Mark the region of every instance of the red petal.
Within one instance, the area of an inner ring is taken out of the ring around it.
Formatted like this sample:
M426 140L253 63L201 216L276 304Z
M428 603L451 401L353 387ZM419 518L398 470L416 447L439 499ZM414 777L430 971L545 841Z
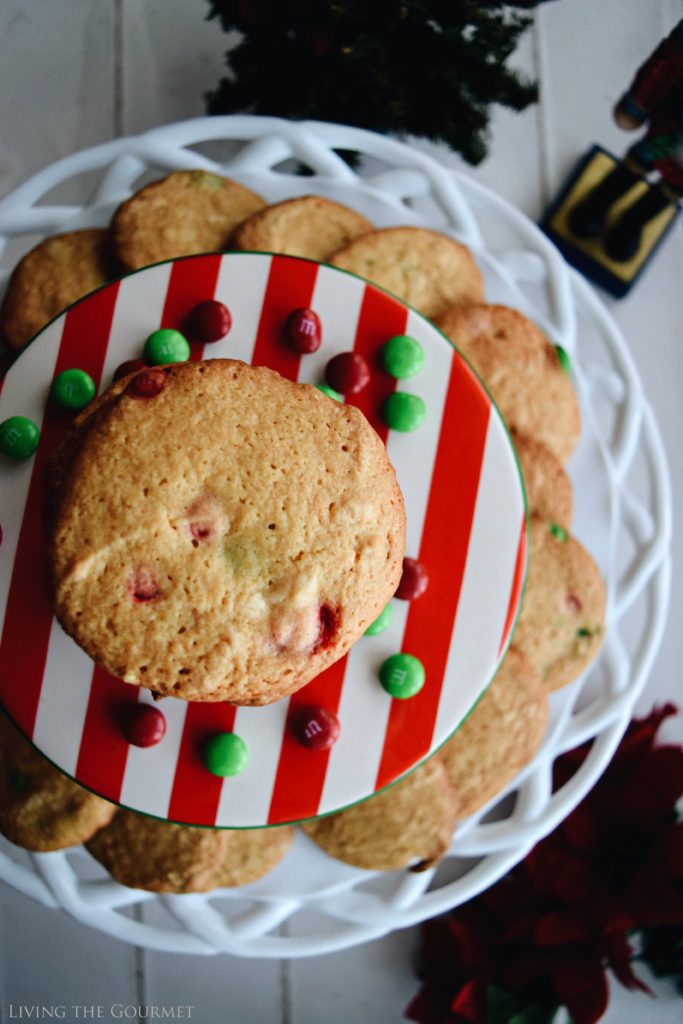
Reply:
M678 714L678 708L671 702L655 707L648 717L640 719L633 719L629 725L618 749L618 754L622 757L627 757L636 752L650 749L658 731L663 721L670 716Z
M485 941L482 929L476 926L471 920L467 922L461 918L451 918L449 922L449 930L456 948L458 958L464 967L471 968L486 967L490 962L490 944Z
M653 996L651 989L635 975L631 965L633 951L623 934L612 933L605 938L605 948L609 966L622 985L630 990L640 990Z
M553 946L584 939L591 935L591 929L585 917L577 911L566 910L547 914L537 921L534 937L536 942L541 945Z
M457 1014L473 1024L478 1024L484 1020L484 986L483 979L476 978L467 982L460 990L452 1002L450 1007L453 1013Z
M564 1001L572 1020L573 1024L594 1024L602 1018L607 1008L608 1002L608 988L604 974L596 984L580 993L572 992L568 993Z
M601 954L594 946L585 945L580 953L565 954L561 962L554 964L551 970L556 989L561 1001L569 1005L568 998L574 995L590 991L604 981L604 974L601 964Z

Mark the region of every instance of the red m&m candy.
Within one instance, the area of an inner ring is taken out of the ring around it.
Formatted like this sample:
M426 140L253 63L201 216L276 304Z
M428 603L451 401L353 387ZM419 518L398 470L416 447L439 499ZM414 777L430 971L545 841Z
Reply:
M423 594L427 587L429 580L428 575L423 565L419 561L407 557L403 559L403 567L401 579L395 595L398 598L404 600L411 600L417 598Z
M292 731L301 744L312 750L327 750L336 742L340 732L340 723L336 716L331 711L321 706L313 705L300 708L293 717L291 724Z
M143 359L137 358L135 359L127 360L119 365L114 372L113 377L114 382L132 373L136 373L143 370L147 369L147 364Z
M166 731L166 720L164 714L155 706L143 703L135 705L124 724L123 731L124 737L130 744L140 747L150 747L160 742Z
M194 339L203 343L210 343L220 340L228 334L232 325L232 318L229 310L222 302L211 299L198 303L191 311L185 324L185 331Z
M341 394L355 394L367 385L370 378L370 370L367 360L361 354L354 352L344 352L332 358L328 363L325 370L325 379L328 385Z
M140 399L146 399L156 397L164 388L166 381L166 375L163 369L152 368L138 374L129 383L126 390L132 397Z
M322 341L322 329L320 319L314 311L308 308L298 308L289 314L285 322L284 331L287 342L294 351L305 354L317 351Z

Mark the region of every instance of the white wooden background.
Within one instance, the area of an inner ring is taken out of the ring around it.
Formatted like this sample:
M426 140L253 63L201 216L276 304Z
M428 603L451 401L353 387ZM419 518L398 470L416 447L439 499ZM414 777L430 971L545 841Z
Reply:
M220 79L226 39L216 23L206 23L204 0L0 0L0 196L55 159L112 137L203 114L203 94ZM0 1020L16 1019L22 1006L143 1004L161 1007L191 1006L195 1024L314 1024L395 1023L418 986L414 971L418 934L414 928L352 950L307 961L281 962L152 954L126 947L1 887L0 892ZM576 158L594 141L621 153L632 140L611 122L611 107L641 61L683 15L683 0L556 0L538 9L534 28L524 39L514 61L541 81L541 103L520 115L496 112L490 157L479 169L468 169L457 157L438 149L440 157L511 200L536 220ZM632 295L618 303L607 300L630 343L667 445L673 473L676 508L683 506L680 442L683 437L683 233L680 224ZM655 699L671 698L683 704L680 668L683 657L680 624L683 607L683 560L676 544L670 628L640 709L648 711ZM613 1024L681 1022L683 1003L668 985L659 984L657 1001L615 990L605 1022ZM681 722L667 726L669 737L683 739Z

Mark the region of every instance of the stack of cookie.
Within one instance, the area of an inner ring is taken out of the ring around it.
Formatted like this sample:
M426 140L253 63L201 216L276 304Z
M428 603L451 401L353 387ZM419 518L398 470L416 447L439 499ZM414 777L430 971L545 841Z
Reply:
M604 582L588 552L571 536L572 486L565 465L579 438L580 418L566 358L529 320L510 308L486 304L482 277L469 250L445 234L415 227L374 228L359 212L315 195L271 205L239 184L206 172L177 172L140 190L117 210L108 230L74 232L43 241L17 265L0 310L0 339L15 354L61 309L113 276L168 258L227 248L285 253L325 261L386 288L430 318L459 348L482 377L510 428L526 488L530 522L530 562L523 604L511 646L491 686L455 735L431 758L406 777L358 806L303 825L307 835L331 856L368 869L425 868L437 862L457 839L457 822L494 799L532 758L544 739L549 693L577 678L597 653L605 626ZM58 849L81 842L123 884L155 891L189 892L246 883L268 871L285 855L293 836L291 827L215 831L167 824L115 808L63 777L3 720L0 732L0 832L28 849ZM72 550L70 525L80 513L72 500L72 481L97 465L97 444L130 434L124 417L144 414L134 403L116 404L126 378L104 409L96 403L78 420L75 438L57 463L52 482L55 509L58 606L62 620L85 647L95 644L101 659L101 627L117 615L115 608L92 620L72 612L87 607L87 552ZM164 667L172 694L182 687L190 651L180 650L186 631L180 621L174 625L175 660ZM203 526L199 546L210 537L214 508L208 496L198 493L181 502ZM359 613L350 644L387 597L378 591ZM402 528L396 522L380 553L390 549L394 588ZM239 671L234 691L214 690L211 698L260 703L259 695L239 690ZM142 671L142 664L124 664L116 647L107 666L119 676ZM339 407L353 445L363 430ZM310 616L282 626L292 637L308 628ZM363 486L383 507L392 496L367 483ZM182 394L184 376L198 372L189 365L172 369ZM93 469L88 501L100 502L98 475ZM126 460L135 456L121 445L121 481L126 481ZM316 595L314 629L319 630L319 608L330 604ZM273 525L273 555L286 530ZM150 579L145 575L140 582L143 603L149 599ZM324 649L311 670L313 675L324 667ZM130 651L128 626L117 627ZM175 419L170 406L168 430Z

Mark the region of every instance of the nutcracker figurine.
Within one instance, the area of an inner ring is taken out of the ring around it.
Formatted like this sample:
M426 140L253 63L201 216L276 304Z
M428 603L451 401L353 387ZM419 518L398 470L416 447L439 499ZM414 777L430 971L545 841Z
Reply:
M614 108L614 119L620 128L631 132L647 124L646 133L629 148L623 161L617 163L588 194L568 212L568 225L571 233L579 239L593 239L603 234L609 209L637 183L645 177L651 183L609 228L603 240L604 251L611 261L624 262L633 259L640 247L643 228L659 214L677 201L683 194L683 19L639 68L629 88Z

